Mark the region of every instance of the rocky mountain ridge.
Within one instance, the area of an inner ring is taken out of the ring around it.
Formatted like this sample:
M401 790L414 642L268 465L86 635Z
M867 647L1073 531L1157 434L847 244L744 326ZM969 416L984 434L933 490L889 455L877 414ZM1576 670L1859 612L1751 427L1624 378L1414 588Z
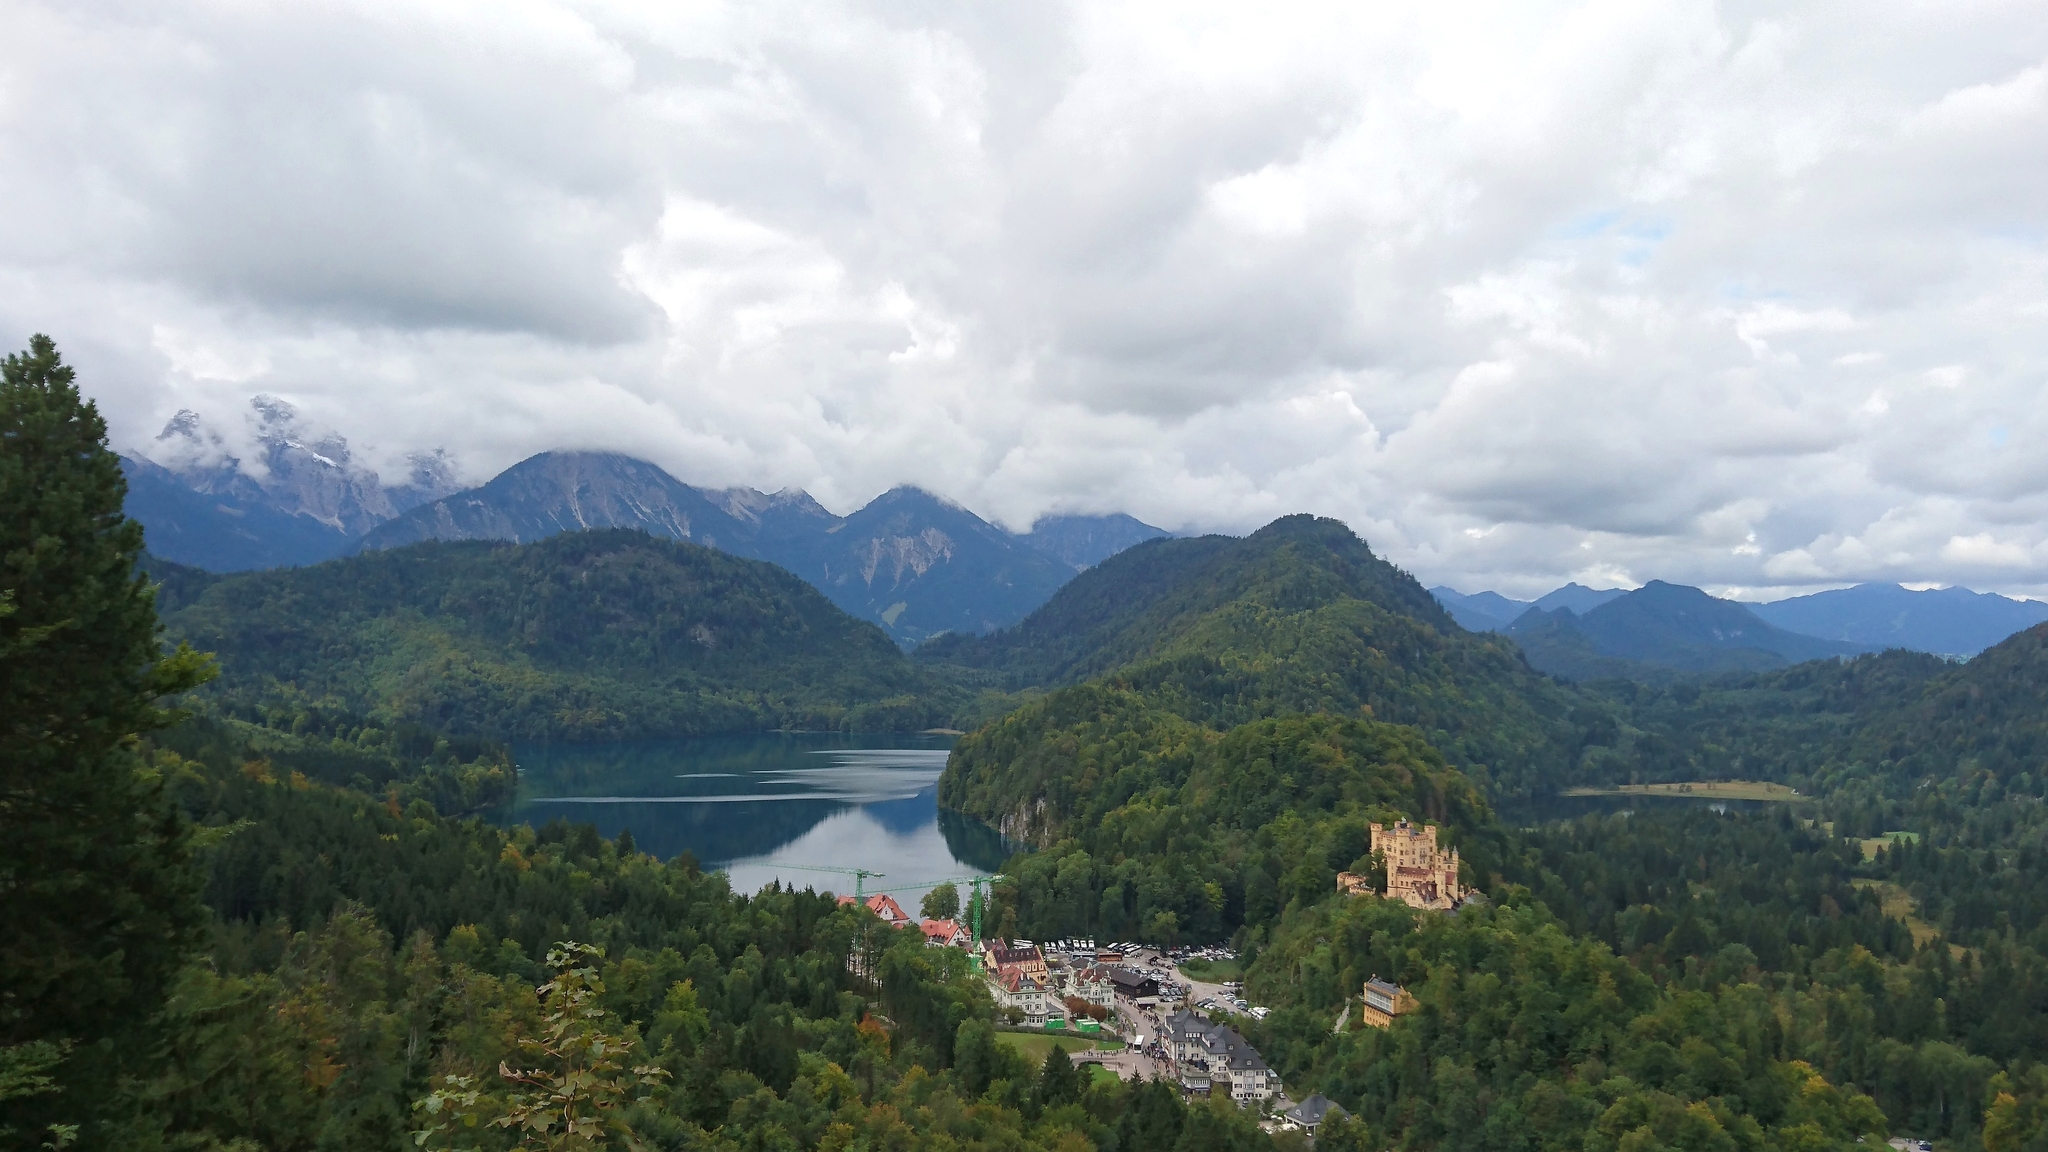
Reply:
M180 413L159 438L159 461L127 459L134 513L145 525L154 555L215 572L298 565L429 540L495 540L529 544L568 531L625 527L778 564L813 584L844 610L880 625L905 648L948 631L982 632L1021 620L1076 573L1138 541L1169 535L1125 515L1046 517L1033 533L1010 533L950 501L912 487L895 488L845 517L836 516L802 490L705 489L686 484L650 462L604 452L546 452L519 462L480 486L454 491L446 454L416 456L408 483L389 487L354 460L344 438L307 431L287 404L260 397L252 407L262 451L252 465L236 458L219 435L190 413Z

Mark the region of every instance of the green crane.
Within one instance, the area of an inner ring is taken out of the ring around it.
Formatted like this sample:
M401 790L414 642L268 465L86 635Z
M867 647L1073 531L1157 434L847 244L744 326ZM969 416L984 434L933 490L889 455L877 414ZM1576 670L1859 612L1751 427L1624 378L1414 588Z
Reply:
M775 863L768 866L778 869L804 870L839 873L853 876L855 880L854 899L863 901L868 893L864 882L869 878L883 877L887 874L864 869L830 866L819 866L779 863Z
M986 901L983 886L1006 880L1005 876L998 874L946 878L895 887L888 891L928 889L947 883L968 885L970 890L969 905L973 937L978 944L982 937L982 916Z
M776 863L773 868L841 873L855 876L855 899L864 901L867 895L888 892L926 890L945 883L966 884L970 889L971 927L975 941L979 942L983 936L983 911L986 905L985 886L1006 880L1002 874L979 875L945 878L891 886L885 888L867 889L865 883L866 879L886 877L884 873L857 868Z

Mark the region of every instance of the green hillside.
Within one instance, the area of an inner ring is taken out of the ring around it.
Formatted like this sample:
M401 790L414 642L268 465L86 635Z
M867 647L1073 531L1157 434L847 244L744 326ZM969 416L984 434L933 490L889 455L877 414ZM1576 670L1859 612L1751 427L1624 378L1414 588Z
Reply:
M1346 600L1363 601L1446 632L1460 632L1440 605L1411 577L1378 557L1341 522L1298 515L1282 518L1244 539L1220 536L1153 540L1119 554L1077 577L1017 626L982 637L950 636L919 649L921 659L1002 673L1013 688L1069 683L1179 649L1212 642L1201 633L1217 614L1251 604L1289 615Z
M299 568L220 577L192 593L189 580L176 586L183 605L166 616L168 632L220 657L219 697L251 704L281 696L312 701L376 721L512 739L586 740L792 728L918 729L943 721L945 690L912 666L877 627L848 617L803 581L772 565L625 529L560 535L528 546L491 542L430 542Z
M1060 793L1051 776L1085 774L1090 739L1075 745L1083 758L1044 756L1022 774L1010 767L1032 748L1057 747L1081 737L1064 733L1101 698L1114 698L1121 713L1155 712L1213 732L1288 713L1324 713L1414 726L1452 763L1498 795L1551 789L1575 779L1587 733L1609 730L1576 713L1585 698L1529 669L1509 640L1463 631L1413 579L1378 558L1340 522L1298 516L1279 520L1247 538L1156 541L1138 546L1081 576L1015 629L919 655L936 667L979 669L1010 677L1010 685L1063 685L961 741L942 786L942 802L1041 839L1066 818L1057 799L1022 822L1020 805Z

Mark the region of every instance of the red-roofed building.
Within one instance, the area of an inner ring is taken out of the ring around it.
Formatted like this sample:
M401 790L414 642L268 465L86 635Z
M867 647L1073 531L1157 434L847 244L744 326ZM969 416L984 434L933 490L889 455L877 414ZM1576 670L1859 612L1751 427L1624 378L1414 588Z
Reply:
M955 921L948 919L927 919L919 923L927 944L933 946L966 947L969 941L969 932Z
M904 927L914 924L915 920L906 913L894 898L885 893L878 893L867 898L866 903L867 908L893 927Z

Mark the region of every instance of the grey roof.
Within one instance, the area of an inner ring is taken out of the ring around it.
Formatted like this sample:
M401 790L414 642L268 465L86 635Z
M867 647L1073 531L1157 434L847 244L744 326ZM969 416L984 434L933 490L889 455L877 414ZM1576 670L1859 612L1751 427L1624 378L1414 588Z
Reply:
M1150 983L1156 985L1156 977L1124 967L1113 966L1108 968L1108 976L1111 981L1122 987L1140 987Z
M1339 1105L1320 1094L1314 1094L1283 1114L1284 1118L1311 1128L1318 1127L1328 1116L1349 1116L1348 1112Z
M1235 1070L1264 1071L1268 1069L1262 1058L1245 1038L1227 1026L1217 1025L1210 1028L1202 1038L1208 1061L1213 1068L1218 1065Z

